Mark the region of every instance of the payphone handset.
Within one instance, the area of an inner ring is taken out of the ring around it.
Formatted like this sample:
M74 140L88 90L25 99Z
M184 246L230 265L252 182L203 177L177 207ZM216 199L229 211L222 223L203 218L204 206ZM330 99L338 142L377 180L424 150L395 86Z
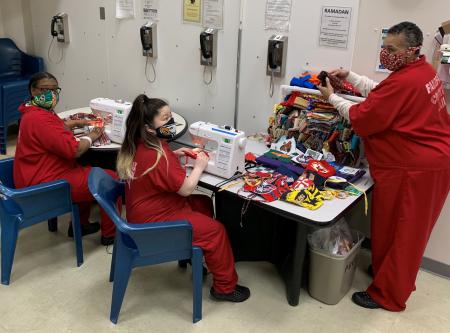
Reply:
M65 13L59 13L52 17L51 24L51 35L53 38L56 37L58 42L64 43L68 43L69 41L68 15Z
M140 37L143 50L143 55L155 59L157 58L157 50L156 45L157 45L156 41L157 33L157 27L156 23L152 22L147 22L145 25L141 26L140 31Z
M200 35L201 62L201 65L213 67L217 66L217 30L212 28L206 28Z
M282 43L280 42L274 42L268 50L268 64L269 68L275 71L280 69L282 62Z
M287 49L287 45L288 37L281 35L274 35L269 39L268 43L267 66L266 74L272 76L278 77L282 77L285 75L286 61Z

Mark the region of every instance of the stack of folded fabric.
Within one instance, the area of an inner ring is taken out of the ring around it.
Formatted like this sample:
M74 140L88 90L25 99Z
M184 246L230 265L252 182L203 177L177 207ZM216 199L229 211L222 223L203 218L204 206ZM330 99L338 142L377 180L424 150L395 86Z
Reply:
M301 152L305 153L308 148L323 154L329 162L336 162L346 165L355 166L359 158L359 139L354 133L350 126L339 114L332 105L319 96L307 94L300 92L294 92L287 96L284 101L274 106L274 113L269 122L269 134L272 143L277 142L286 138L294 138L296 141L296 146Z

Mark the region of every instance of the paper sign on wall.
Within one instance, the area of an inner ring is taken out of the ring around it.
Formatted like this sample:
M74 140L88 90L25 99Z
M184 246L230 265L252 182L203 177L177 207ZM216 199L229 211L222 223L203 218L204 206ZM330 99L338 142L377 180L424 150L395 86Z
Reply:
M127 18L134 18L135 16L135 12L134 8L135 8L134 0L116 0L116 18L120 19Z
M155 22L159 20L159 13L158 15L159 9L159 0L143 0L142 7L143 18L147 20L149 20Z
M223 8L224 0L203 0L203 26L212 28L221 29L223 28Z
M266 4L265 19L265 29L270 30L284 31L288 32L290 28L290 21L292 6L292 0L267 0Z
M201 4L202 0L183 0L183 21L186 23L201 23L202 15L201 17L202 8Z
M380 58L379 53L382 49L383 43L385 38L386 38L388 30L387 28L383 28L385 29L381 29L381 31L378 48L377 47L376 66L375 71L380 72L387 73L391 73L392 72L385 68L384 67L380 62Z
M320 38L319 45L323 46L339 48L348 48L349 35L350 31L352 8L350 7L323 6L322 11L320 33Z

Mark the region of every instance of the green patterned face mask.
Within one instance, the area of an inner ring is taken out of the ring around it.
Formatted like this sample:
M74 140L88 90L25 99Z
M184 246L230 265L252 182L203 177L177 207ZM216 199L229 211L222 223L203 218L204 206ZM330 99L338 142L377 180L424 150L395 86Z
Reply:
M32 100L32 104L45 109L49 110L53 110L57 104L59 100L59 94L56 92L52 90L47 90L41 94L33 97Z

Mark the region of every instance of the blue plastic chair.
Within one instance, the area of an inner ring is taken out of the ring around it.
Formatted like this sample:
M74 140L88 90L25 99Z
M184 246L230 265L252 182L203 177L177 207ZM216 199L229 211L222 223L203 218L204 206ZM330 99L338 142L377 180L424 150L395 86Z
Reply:
M202 250L198 247L192 246L192 226L187 221L159 222L139 224L129 224L119 216L116 206L117 198L124 196L124 183L115 180L100 168L92 168L89 177L89 189L99 204L114 222L116 226L116 235L111 265L110 282L114 281L113 288L110 320L116 325L130 275L133 268L186 259L192 259L193 289L193 323L202 319Z
M49 219L49 228L54 227L55 217L70 212L72 213L72 223L76 248L77 262L77 267L83 263L83 254L78 205L72 204L70 192L70 185L65 181L55 181L42 184L21 189L14 189L13 170L14 158L0 160L0 215L1 237L1 283L5 285L9 284L19 230L29 227Z
M11 39L7 38L0 38L0 154L6 154L7 136L7 126L20 119L20 114L18 110L19 105L29 99L29 95L28 86L30 77L34 74L43 70L44 66L43 59L26 54L19 49Z

